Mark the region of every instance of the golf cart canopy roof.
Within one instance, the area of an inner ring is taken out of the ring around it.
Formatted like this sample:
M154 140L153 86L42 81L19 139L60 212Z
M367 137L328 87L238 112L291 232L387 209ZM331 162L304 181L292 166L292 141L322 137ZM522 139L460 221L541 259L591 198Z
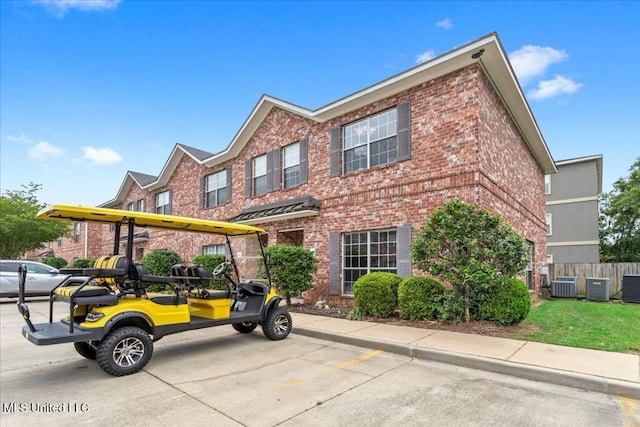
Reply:
M40 219L48 219L93 222L97 223L114 224L118 223L127 224L133 222L135 226L164 229L234 236L243 235L253 235L266 232L261 228L248 225L194 218L133 211L105 208L63 205L52 205L40 210L36 217Z

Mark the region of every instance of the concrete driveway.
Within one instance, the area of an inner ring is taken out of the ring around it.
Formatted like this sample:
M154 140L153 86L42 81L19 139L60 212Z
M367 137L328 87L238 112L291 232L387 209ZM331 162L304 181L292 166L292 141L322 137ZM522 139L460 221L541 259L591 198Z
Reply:
M38 347L26 341L20 333L23 323L13 302L0 304L0 393L2 426L103 424L136 426L159 425L272 426L319 426L452 425L475 426L497 425L544 426L624 426L639 421L636 405L620 398L425 361L381 351L330 342L293 334L284 341L269 341L258 331L248 335L237 334L230 326L224 326L168 336L156 343L154 355L145 369L137 374L118 378L107 375L95 363L78 355L71 344ZM48 307L45 301L32 302L30 306L34 320L44 322Z

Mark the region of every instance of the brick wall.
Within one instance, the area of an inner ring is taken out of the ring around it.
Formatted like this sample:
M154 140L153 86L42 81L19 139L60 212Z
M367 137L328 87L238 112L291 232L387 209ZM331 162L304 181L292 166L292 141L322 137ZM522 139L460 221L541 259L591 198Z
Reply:
M527 145L481 70L475 64L465 68L422 84L325 122L318 123L276 107L271 110L236 158L211 168L200 165L188 155L183 156L166 186L147 193L134 184L122 205L145 196L148 211L153 212L155 194L166 189L172 190L172 214L223 220L236 216L245 208L311 195L322 203L318 216L262 224L269 234L269 244L279 243L278 230L303 228L302 245L314 250L320 262L315 281L316 290L306 293L307 300L328 296L328 232L364 231L410 225L414 236L423 225L430 213L446 201L457 198L469 203L475 203L501 216L534 244L536 266L544 265L545 248L543 175ZM411 104L411 159L335 177L330 177L330 130L395 106L407 99ZM257 197L244 198L244 161L263 154L276 147L282 147L308 137L308 182L298 187L271 192ZM161 248L171 248L180 254L187 263L202 245L224 242L220 238L150 230L150 240L137 244L146 251ZM203 176L223 170L232 166L232 201L221 206L202 209L199 202L200 181Z

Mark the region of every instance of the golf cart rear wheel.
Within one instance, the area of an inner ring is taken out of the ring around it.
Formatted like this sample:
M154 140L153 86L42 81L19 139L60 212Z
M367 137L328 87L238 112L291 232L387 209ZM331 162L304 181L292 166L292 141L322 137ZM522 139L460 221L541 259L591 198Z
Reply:
M278 307L270 311L262 324L262 328L265 335L272 340L282 340L288 336L292 327L292 320L288 311L283 308Z
M74 347L78 354L86 358L91 360L95 360L97 356L97 352L96 348L91 346L88 342L74 342Z
M109 374L115 376L122 376L135 373L142 369L149 361L153 352L153 343L148 333L143 329L136 327L123 327L111 332L101 343L98 347L97 352L97 360L100 367Z
M250 333L255 330L258 325L257 323L253 322L244 322L240 323L236 323L232 324L232 327L237 331L241 333L246 334Z

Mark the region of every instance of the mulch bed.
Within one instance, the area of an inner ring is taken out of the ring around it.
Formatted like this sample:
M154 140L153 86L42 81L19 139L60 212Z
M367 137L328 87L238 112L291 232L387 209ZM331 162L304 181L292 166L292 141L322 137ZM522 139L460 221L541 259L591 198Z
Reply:
M454 323L442 323L435 321L426 321L422 320L414 321L400 318L396 312L395 314L387 318L370 318L368 317L362 320L380 323L402 326L406 326L418 328L433 329L455 332L508 338L512 338L515 334L530 331L536 326L525 326L521 325L511 326L502 326L492 322L482 321L477 321ZM351 309L350 307L342 307L338 306L326 308L317 308L310 304L294 304L288 308L290 312L300 313L338 318L346 318Z

